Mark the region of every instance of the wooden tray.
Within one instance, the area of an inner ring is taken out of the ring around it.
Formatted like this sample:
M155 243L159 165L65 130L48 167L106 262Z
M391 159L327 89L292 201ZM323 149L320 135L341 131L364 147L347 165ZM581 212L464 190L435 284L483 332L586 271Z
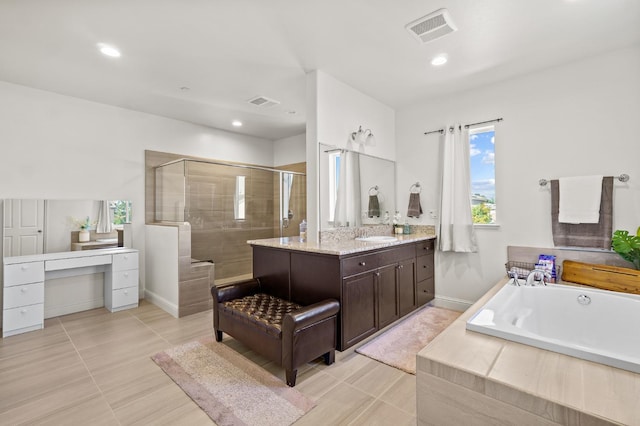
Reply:
M594 264L565 260L563 263L562 280L613 291L640 294L640 271L633 269L621 267L598 264Z

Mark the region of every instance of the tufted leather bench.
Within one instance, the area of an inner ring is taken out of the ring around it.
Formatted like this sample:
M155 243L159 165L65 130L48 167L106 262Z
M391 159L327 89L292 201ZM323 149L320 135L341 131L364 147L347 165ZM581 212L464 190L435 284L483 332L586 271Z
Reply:
M212 287L211 292L214 299L213 308L213 324L217 342L222 341L223 332L227 333L253 350L285 368L286 374L286 383L294 387L298 368L308 362L322 356L327 366L335 361L335 354L337 325L338 301L330 299L308 306L304 306L264 293L261 288L259 279L255 278L223 287Z

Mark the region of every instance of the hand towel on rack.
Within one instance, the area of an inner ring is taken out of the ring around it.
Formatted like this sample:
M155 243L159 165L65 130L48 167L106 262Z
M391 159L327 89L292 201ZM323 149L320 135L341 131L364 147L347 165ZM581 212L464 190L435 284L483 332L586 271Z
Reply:
M419 218L423 211L420 202L420 193L410 193L410 195L407 216L412 217Z
M380 211L379 200L377 195L370 195L369 197L368 210L368 216L369 218L376 217L380 217Z
M602 184L603 176L598 175L594 176L586 176L562 178L558 179L559 183L559 214L558 219L560 223L580 224L581 223L598 223L600 218L600 206L602 194Z
M613 209L613 177L603 177L601 186L600 221L595 224L586 223L576 224L561 223L558 221L559 211L559 184L558 180L551 180L551 214L553 241L555 246L560 247L583 247L607 249L611 248L612 225Z

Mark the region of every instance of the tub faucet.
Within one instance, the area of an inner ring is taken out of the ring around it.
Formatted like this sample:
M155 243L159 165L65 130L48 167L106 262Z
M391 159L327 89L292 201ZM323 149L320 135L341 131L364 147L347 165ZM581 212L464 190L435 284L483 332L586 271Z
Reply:
M539 269L533 269L528 275L526 280L525 285L532 286L540 285L541 284L546 286L548 282L550 282L551 278L551 274L547 271Z
M518 273L515 267L512 267L510 271L508 272L508 276L511 280L512 285L519 286L520 286Z

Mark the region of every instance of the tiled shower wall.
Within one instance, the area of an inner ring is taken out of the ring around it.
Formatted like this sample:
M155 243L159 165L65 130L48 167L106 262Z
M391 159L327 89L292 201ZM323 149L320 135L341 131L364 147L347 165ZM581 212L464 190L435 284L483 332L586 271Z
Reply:
M185 165L186 184L184 221L189 222L191 226L191 259L201 261L213 261L215 265L215 281L217 285L247 276L252 273L252 251L246 240L280 237L280 173L261 169L187 161ZM295 175L293 183L290 209L295 212L288 228L283 229L283 236L298 235L300 221L306 217L306 176ZM245 219L236 219L234 201L235 203L236 181L238 176L245 176L246 212ZM155 180L153 172L149 170L149 164L158 165L179 157L174 155L147 151L147 178ZM149 192L154 192L147 180L147 219L149 219L149 209L163 211L167 209L157 205L160 201L155 195L151 199ZM281 169L302 173L306 171L305 162L281 167ZM151 222L155 221L153 212Z

